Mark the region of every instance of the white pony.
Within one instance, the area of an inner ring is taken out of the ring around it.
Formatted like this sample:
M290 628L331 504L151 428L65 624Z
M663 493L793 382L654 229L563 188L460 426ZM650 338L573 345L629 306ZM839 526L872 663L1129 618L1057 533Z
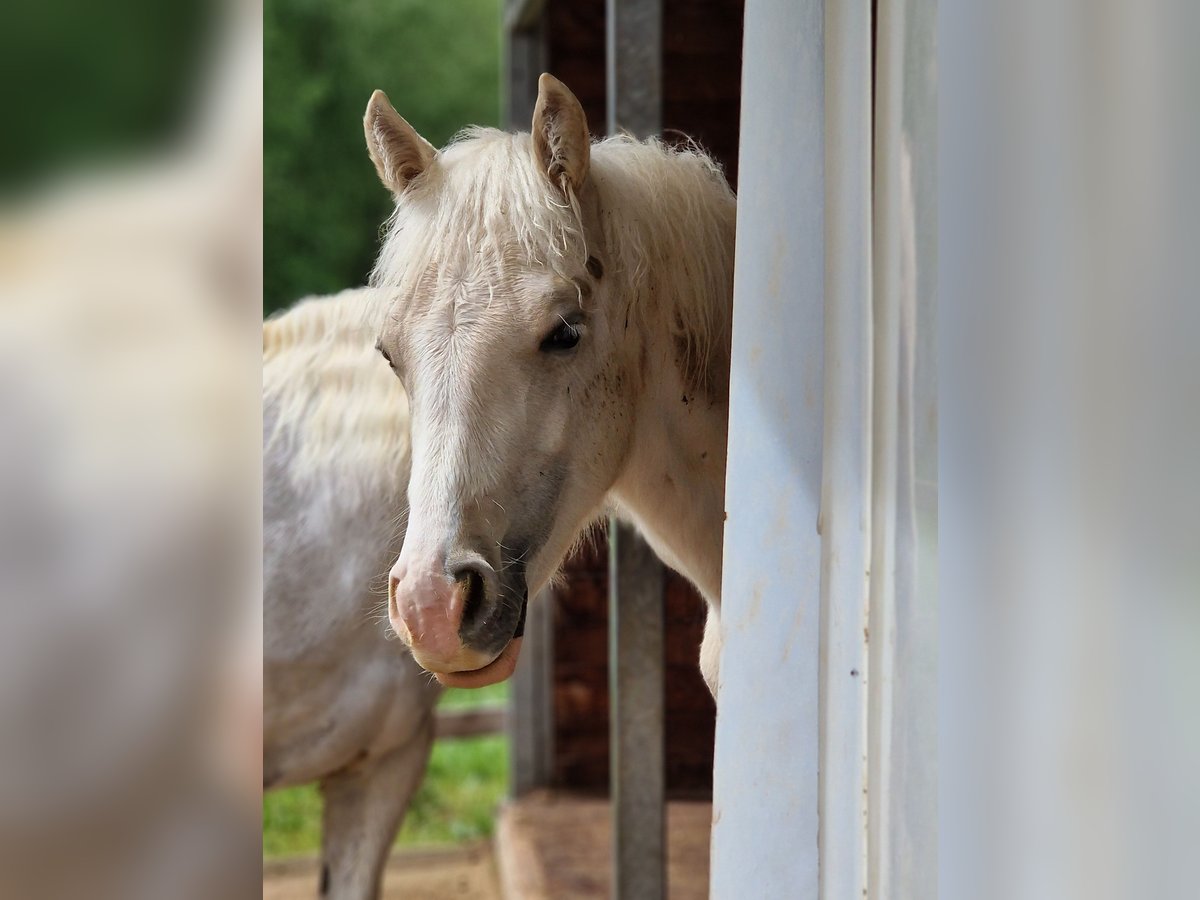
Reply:
M404 382L411 404L412 453L409 534L389 579L389 619L416 659L446 685L479 686L508 678L519 654L526 599L549 581L582 531L608 508L633 521L663 560L693 580L710 605L700 667L716 694L736 198L712 160L700 151L617 137L591 144L582 107L565 85L543 74L530 135L471 129L440 153L421 138L378 91L371 98L364 121L369 153L397 203L372 281L379 290L380 349Z
M322 839L322 896L366 900L377 896L383 865L409 802L424 773L433 737L433 709L442 688L388 640L381 626L383 579L401 538L408 470L407 402L403 390L376 353L374 333L362 321L371 291L360 290L303 302L263 324L264 525L263 755L265 789L319 781L324 800Z

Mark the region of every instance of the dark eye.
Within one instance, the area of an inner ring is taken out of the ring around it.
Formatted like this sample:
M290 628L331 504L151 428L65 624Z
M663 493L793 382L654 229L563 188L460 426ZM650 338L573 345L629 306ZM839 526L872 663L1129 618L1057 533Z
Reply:
M543 339L539 348L543 352L560 352L570 350L577 345L581 337L581 332L578 326L564 321L560 324Z
M384 347L382 342L382 338L378 338L375 345L376 351L380 353L390 366L394 367L391 356Z

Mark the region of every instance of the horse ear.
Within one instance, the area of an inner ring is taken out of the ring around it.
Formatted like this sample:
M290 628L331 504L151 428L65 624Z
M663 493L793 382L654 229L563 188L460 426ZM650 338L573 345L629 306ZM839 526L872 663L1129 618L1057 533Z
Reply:
M590 138L585 114L578 100L564 84L548 73L542 73L538 83L538 95L533 116L532 135L536 161L552 183L565 189L564 178L576 192L580 189L587 176L590 160Z
M412 180L424 172L436 157L436 150L413 129L394 109L383 91L377 89L371 96L364 117L364 130L369 154L384 185L398 195Z

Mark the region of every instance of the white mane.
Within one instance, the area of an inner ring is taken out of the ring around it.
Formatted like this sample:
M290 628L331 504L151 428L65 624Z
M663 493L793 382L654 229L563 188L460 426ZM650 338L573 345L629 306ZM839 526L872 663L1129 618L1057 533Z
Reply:
M263 404L272 408L273 417L264 452L284 440L292 441L296 459L290 470L294 478L315 477L332 467L355 474L338 483L353 484L361 491L384 491L387 496L400 496L406 486L408 466L408 402L402 387L375 348L376 330L367 322L373 291L358 288L328 297L308 298L263 323Z
M536 168L530 135L478 128L466 131L438 155L438 160L402 195L390 220L370 284L381 289L378 301L383 304L417 290L450 282L488 285L488 303L499 290L499 263L506 260L527 267L547 269L568 278L581 273L589 256L588 239L603 246L604 278L616 279L629 316L645 329L673 336L678 360L687 380L723 391L724 375L715 381L706 374L711 361L722 373L728 365L736 200L715 162L698 148L671 149L655 139L640 142L626 136L611 137L591 145L590 179L599 205L600 240L586 233L577 198L565 199Z

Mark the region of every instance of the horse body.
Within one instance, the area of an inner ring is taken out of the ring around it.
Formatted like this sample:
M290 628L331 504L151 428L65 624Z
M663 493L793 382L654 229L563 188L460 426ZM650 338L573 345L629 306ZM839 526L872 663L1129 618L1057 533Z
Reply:
M373 350L374 336L359 318L370 291L361 290L304 302L264 325L264 639L263 643L264 787L271 788L320 781L325 804L322 856L329 897L376 897L383 864L406 807L423 774L432 739L434 707L441 688L385 636L379 623L383 578L404 533L398 527L408 475L407 403L402 388Z
M664 560L693 580L710 605L701 668L716 693L736 200L715 164L701 151L617 137L592 144L580 103L561 83L543 74L530 135L474 129L438 153L376 93L364 121L369 154L397 203L371 283L378 288L379 347L404 382L411 402L413 476L408 497L415 538L405 542L389 579L389 620L420 662L446 685L477 686L509 677L520 649L524 603L555 575L570 548L596 518L611 509L633 521Z

